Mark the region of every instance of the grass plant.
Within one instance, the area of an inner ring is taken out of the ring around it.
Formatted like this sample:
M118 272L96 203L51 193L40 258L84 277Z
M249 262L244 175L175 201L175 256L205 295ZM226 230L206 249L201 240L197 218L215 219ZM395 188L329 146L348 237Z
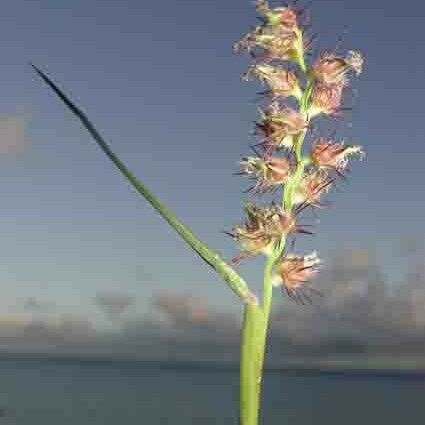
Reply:
M226 232L240 245L240 253L229 264L219 254L197 238L126 166L114 153L109 145L88 118L44 72L33 64L33 69L81 122L101 149L120 172L137 191L205 262L216 271L243 303L244 309L241 333L239 419L240 425L257 425L259 420L260 398L265 350L274 289L279 289L295 302L302 304L310 303L321 294L311 281L321 264L316 252L300 256L294 252L294 237L298 234L312 234L310 227L300 224L300 217L308 209L315 211L327 205L322 199L338 179L347 179L348 158L353 155L363 155L362 147L320 136L314 136L308 149L303 145L307 137L314 134L318 117L339 117L343 110L342 104L344 92L348 89L351 76L361 74L364 59L359 52L351 51L343 55L335 51L322 52L309 62L305 59L313 43L308 34L305 11L294 4L271 8L265 0L258 0L254 3L261 22L233 46L236 52L250 52L252 63L242 78L259 80L265 87L255 131L259 143L252 147L254 154L241 159L239 174L247 176L255 182L249 189L251 199L245 204L245 221ZM254 255L265 256L262 294L255 294L235 269L235 264ZM261 196L266 192L280 195L270 205L261 205L253 201L254 196Z

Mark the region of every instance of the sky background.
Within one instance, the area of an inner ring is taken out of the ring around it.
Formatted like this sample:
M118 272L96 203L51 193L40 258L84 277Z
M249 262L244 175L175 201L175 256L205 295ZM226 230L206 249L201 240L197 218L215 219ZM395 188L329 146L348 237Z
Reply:
M0 262L0 331L14 338L27 325L62 327L81 325L82 332L121 332L130 322L151 321L158 311L170 315L164 300L174 299L194 321L208 313L191 312L184 295L198 297L222 315L239 313L239 303L225 285L188 249L144 200L140 199L114 169L80 125L31 71L28 60L41 67L84 109L115 150L141 180L202 239L231 259L238 247L221 232L242 220L242 205L246 198L240 191L249 185L243 178L231 176L255 139L250 134L256 115L256 93L260 86L239 80L248 65L248 56L232 54L232 45L255 24L255 9L249 1L145 1L75 0L71 2L14 0L3 2L0 30L2 65L0 69L0 190L2 194ZM354 108L335 124L338 137L365 147L366 160L353 164L351 178L329 197L335 204L321 213L316 235L299 243L299 252L317 250L327 265L340 261L351 271L353 259L366 258L362 264L369 275L377 267L390 294L395 293L408 274L422 277L414 280L417 288L422 286L424 229L424 136L425 44L423 33L425 6L420 0L408 0L404 2L358 0L310 1L313 30L318 36L313 52L334 47L342 36L341 51L358 48L365 56L365 72L353 82L354 91L346 97L346 104ZM241 273L256 286L261 274L261 260L250 260L240 267ZM15 347L5 336L0 347ZM289 302L277 296L277 309ZM362 295L362 306L371 297Z

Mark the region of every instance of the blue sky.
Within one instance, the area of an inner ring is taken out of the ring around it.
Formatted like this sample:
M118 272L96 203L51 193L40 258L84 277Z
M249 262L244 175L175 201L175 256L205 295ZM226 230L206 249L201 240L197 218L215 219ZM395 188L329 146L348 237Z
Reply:
M232 46L255 22L255 11L249 1L164 1L158 2L91 0L69 2L16 0L3 2L0 30L2 65L0 72L0 116L25 122L25 148L0 156L0 190L2 194L0 283L2 291L1 309L12 316L21 312L24 299L31 297L56 304L58 310L102 323L103 316L92 300L101 291L124 292L136 298L132 314L148 311L153 292L168 290L201 294L217 305L235 308L238 304L223 283L192 254L143 200L133 192L107 161L82 128L32 72L27 62L31 60L43 69L81 105L121 157L153 192L202 238L230 259L238 248L219 231L241 221L241 205L246 198L240 192L249 182L231 175L254 139L249 135L256 115L255 95L258 85L239 81L249 58L232 54ZM353 165L349 184L330 196L336 205L322 212L316 236L299 244L305 250L317 249L325 261L336 249L356 247L377 251L385 272L398 278L400 264L397 255L400 236L411 236L424 240L424 125L423 98L425 87L425 43L422 32L425 15L425 6L418 0L398 2L360 0L312 1L310 7L314 32L318 34L317 49L334 47L339 37L343 37L342 49L360 49L365 57L365 73L352 83L356 93L346 101L355 108L337 125L338 136L365 146L367 160ZM261 262L254 260L241 267L241 273L256 282L261 274Z

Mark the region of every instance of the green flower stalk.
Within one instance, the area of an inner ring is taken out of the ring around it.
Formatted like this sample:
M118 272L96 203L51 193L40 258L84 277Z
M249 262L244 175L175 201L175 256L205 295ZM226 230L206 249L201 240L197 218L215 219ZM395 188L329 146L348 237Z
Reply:
M257 148L253 148L256 156L246 156L240 162L240 170L237 174L246 175L257 182L247 190L253 195L280 192L278 198L269 205L257 205L251 201L245 205L246 220L226 233L240 245L240 252L233 260L233 265L246 258L262 254L265 258L262 295L253 294L245 280L220 255L201 241L179 220L137 179L117 156L88 118L43 71L33 65L34 70L80 121L101 149L119 171L136 190L205 262L216 271L243 303L244 311L241 336L239 418L239 425L258 425L263 368L273 293L275 286L297 303L311 303L314 296L322 295L311 281L319 270L321 262L315 251L303 256L287 250L287 238L298 233L311 234L299 221L299 217L307 208L318 209L326 205L322 198L330 189L338 177L345 177L350 156L364 154L361 147L316 136L306 153L303 144L318 117L340 115L344 91L348 88L350 75L360 75L364 61L358 52L350 51L343 57L334 53L323 53L310 65L304 57L310 46L301 21L303 12L293 5L271 8L265 0L256 0L256 8L262 22L233 46L235 51L248 51L254 59L243 79L257 78L265 86L264 103L259 110L260 117L255 127L255 133L258 138Z

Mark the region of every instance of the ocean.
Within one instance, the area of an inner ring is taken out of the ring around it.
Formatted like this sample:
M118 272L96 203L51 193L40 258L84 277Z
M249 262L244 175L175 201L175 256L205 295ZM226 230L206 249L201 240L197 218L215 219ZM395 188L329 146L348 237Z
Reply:
M237 371L227 367L207 367L179 364L169 364L122 361L106 361L59 359L0 358L0 425L166 425L214 425L237 425L237 412L236 408L238 384ZM262 418L262 423L269 425L345 425L374 424L397 425L407 423L425 423L425 374L359 373L299 371L275 371L266 372L265 377Z

